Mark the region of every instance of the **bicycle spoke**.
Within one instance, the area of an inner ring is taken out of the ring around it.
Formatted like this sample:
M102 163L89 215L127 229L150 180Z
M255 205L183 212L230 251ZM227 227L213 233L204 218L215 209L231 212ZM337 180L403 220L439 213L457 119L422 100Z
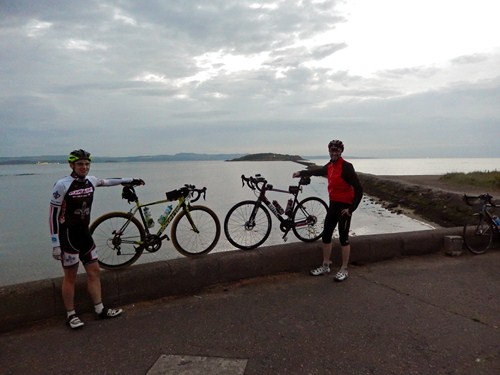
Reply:
M130 218L129 214L116 212L104 215L99 218L92 224L90 228L95 244L100 266L104 268L110 269L123 267L131 264L137 260L141 254L143 250L141 246L144 236L144 230L139 222L134 218Z
M191 206L189 213L181 212L174 220L171 233L174 246L182 255L191 256L205 254L211 251L217 243L220 236L220 223L215 213L207 207L201 206Z
M238 248L247 250L256 248L266 241L271 231L271 218L269 212L259 205L254 217L252 214L258 204L253 201L244 201L233 206L226 216L224 224L224 230L227 238L230 243Z
M319 198L315 197L305 198L296 208L293 219L295 224L292 228L294 233L297 238L305 242L311 242L320 238L323 232L324 222L327 211L327 204Z
M463 231L463 237L465 246L474 254L483 254L487 249L490 245L492 240L493 234L493 229L490 224L481 217L476 224L465 224Z

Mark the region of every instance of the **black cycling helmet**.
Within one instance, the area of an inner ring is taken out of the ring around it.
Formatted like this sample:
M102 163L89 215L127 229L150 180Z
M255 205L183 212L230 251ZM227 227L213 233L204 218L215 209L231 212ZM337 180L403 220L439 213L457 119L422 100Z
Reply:
M70 153L68 157L68 161L69 163L73 163L79 160L86 160L91 161L91 154L88 152L82 149L78 149L80 150L75 150Z
M344 146L342 141L338 140L331 140L328 145L328 149L333 148L331 147L337 148L343 151L344 151Z

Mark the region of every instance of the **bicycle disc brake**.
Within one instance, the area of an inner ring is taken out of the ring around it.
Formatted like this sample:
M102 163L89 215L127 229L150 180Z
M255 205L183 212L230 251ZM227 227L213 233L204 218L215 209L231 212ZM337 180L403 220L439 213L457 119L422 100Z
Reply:
M157 235L153 234L149 234L146 238L144 248L147 251L151 253L158 251L160 249L162 244L162 240Z

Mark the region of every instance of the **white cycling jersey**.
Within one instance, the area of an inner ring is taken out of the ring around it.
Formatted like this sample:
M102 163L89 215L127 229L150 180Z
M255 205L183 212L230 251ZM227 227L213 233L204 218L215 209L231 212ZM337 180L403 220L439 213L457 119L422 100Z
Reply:
M101 179L94 176L87 176L81 179L73 173L57 181L54 185L50 202L50 212L49 221L52 246L56 247L60 246L59 234L61 224L69 227L88 226L90 222L90 216L94 192L96 187L105 186L115 186L124 183L128 183L132 182L133 178L119 178Z

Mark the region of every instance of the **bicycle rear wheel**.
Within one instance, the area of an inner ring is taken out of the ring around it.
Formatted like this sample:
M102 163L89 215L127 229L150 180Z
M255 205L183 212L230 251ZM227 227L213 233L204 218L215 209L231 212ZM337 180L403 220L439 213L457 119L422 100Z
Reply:
M111 212L96 219L90 226L90 231L95 243L100 267L106 269L116 269L125 267L131 265L141 256L143 249L141 245L145 238L145 232L141 223L129 213L121 212Z
M225 218L224 225L224 232L229 242L234 246L240 249L247 250L255 249L266 241L270 234L272 222L270 214L261 203L250 201L243 201L238 203L229 210Z
M484 215L477 215L477 222L473 224L465 224L463 230L463 238L466 248L474 254L482 254L486 252L492 241L493 233L493 229L492 224L485 220Z
M294 225L292 229L295 236L302 241L307 242L311 242L315 241L321 237L324 229L324 223L328 208L327 204L321 199L317 197L310 197L301 201L294 210L294 215L293 217Z
M216 214L210 209L204 206L191 206L188 211L183 210L173 219L171 231L172 242L177 251L184 255L191 257L208 253L215 247L220 237L221 228L220 227L220 222Z

